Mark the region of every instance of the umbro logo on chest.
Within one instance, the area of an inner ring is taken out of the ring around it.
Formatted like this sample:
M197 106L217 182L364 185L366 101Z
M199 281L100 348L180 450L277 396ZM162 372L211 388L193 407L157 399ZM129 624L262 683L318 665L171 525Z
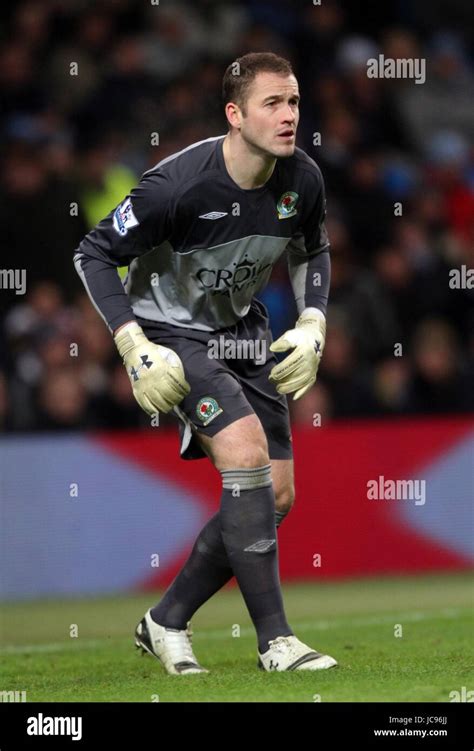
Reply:
M206 214L202 215L199 216L200 219L215 220L222 218L228 215L228 212L223 212L213 211Z

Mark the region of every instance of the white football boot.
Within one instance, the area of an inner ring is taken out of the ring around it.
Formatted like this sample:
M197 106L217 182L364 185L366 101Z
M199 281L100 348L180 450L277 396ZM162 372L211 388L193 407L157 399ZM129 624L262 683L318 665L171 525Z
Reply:
M193 652L191 642L192 632L189 621L186 629L182 630L161 626L153 621L149 609L138 625L135 631L135 643L137 648L141 649L143 654L147 652L157 658L162 664L168 673L174 675L183 675L210 672L199 664Z
M269 641L269 650L262 654L258 653L259 658L258 663L258 667L266 671L320 670L330 668L337 665L337 661L332 657L319 653L300 641L295 635L281 636Z

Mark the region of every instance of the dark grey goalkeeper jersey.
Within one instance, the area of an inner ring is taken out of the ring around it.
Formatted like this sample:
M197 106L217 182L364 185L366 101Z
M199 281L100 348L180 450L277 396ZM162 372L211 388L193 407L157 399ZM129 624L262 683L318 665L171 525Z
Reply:
M163 160L144 174L129 196L85 237L74 255L75 266L93 303L112 332L123 323L136 317L204 331L211 331L236 324L249 310L252 299L268 282L273 266L283 252L287 251L289 273L299 312L310 306L325 310L329 285L329 244L324 225L325 195L322 175L316 163L298 147L292 157L277 159L273 174L264 186L248 190L241 189L228 174L222 152L224 135L199 142ZM123 285L117 272L118 266L129 266L128 274Z

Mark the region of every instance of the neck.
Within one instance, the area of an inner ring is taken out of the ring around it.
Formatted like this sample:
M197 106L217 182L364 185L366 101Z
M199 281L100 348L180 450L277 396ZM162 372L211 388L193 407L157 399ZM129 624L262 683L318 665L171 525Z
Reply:
M226 167L230 176L236 184L243 189L253 189L263 186L270 178L274 170L276 162L276 157L265 155L249 146L238 134L234 135L228 133L224 139L223 144L223 154Z

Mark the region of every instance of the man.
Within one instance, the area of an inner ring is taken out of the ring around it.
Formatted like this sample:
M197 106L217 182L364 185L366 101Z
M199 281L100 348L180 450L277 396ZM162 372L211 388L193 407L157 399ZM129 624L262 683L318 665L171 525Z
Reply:
M222 84L229 131L227 135L207 139L165 159L148 171L124 202L85 237L75 255L76 267L95 305L109 327L128 372L137 401L148 414L173 411L180 420L181 456L186 459L208 457L224 478L220 510L203 528L185 565L156 606L149 609L136 628L135 645L159 658L169 674L207 673L193 654L189 619L197 609L235 575L258 636L258 665L265 670L317 670L338 664L299 641L286 621L279 580L276 529L293 505L294 488L291 437L286 394L299 398L313 386L325 339L325 314L330 278L329 245L324 227L325 197L322 176L315 162L295 145L299 100L298 85L289 62L271 53L249 53L228 67ZM269 280L273 265L285 250L299 314L295 327L272 344L266 307L253 297ZM247 343L247 357L225 358L218 342L236 354ZM124 291L115 267L129 265ZM279 365L273 353L293 350Z

